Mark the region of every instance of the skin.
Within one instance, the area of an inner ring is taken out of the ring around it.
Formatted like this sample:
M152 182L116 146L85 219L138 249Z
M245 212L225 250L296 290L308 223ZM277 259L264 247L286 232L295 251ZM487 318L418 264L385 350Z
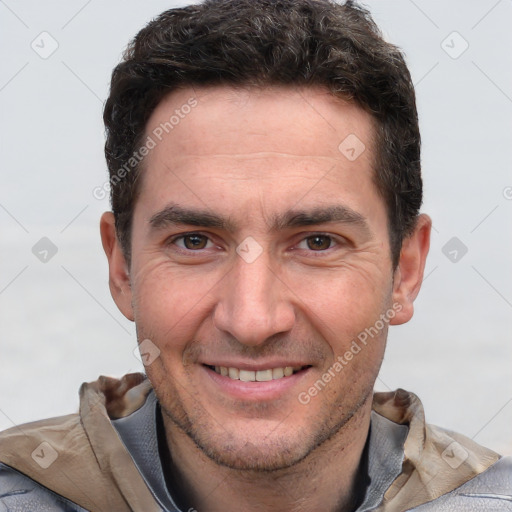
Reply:
M193 97L198 104L146 157L133 217L131 256L129 269L115 233L113 215L107 211L101 218L101 237L109 261L111 294L122 313L136 324L139 342L148 339L161 352L145 369L161 404L172 463L168 466L181 508L213 511L230 510L235 502L240 510L332 511L353 509L360 462L369 427L373 388L384 354L388 324L406 323L413 315L413 302L420 288L430 239L430 218L421 214L414 232L404 242L398 267L392 267L385 205L372 182L373 119L355 104L335 98L322 88L275 87L262 89L216 87L176 90L162 100L147 123L147 134ZM234 391L204 364L253 367L308 366L271 391L257 383L236 383ZM384 326L306 405L297 400L300 393L308 391L350 349L352 341L391 309L396 313ZM160 222L151 227L151 219L171 205L198 210L230 220L226 225L210 226ZM353 214L348 218L309 225L278 223L289 212L318 210L340 205ZM352 162L337 147L349 135L354 133L367 148ZM250 263L241 254L258 255Z

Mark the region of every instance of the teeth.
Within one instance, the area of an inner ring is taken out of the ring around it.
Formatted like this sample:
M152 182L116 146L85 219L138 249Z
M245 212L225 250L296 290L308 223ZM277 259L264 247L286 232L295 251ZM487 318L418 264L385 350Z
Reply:
M254 371L240 370L239 373L239 380L247 382L251 381L255 381L256 380L255 376L256 372Z
M294 373L304 368L300 366L294 367L289 366L255 371L245 370L232 367L214 366L216 367L210 367L217 373L223 376L229 376L229 378L246 382L262 382L279 379L281 378L290 376Z
M272 371L272 378L274 379L278 379L284 377L284 368L274 368Z
M255 372L255 380L260 382L273 380L272 379L273 377L273 373L271 369L266 369L268 370L260 370Z

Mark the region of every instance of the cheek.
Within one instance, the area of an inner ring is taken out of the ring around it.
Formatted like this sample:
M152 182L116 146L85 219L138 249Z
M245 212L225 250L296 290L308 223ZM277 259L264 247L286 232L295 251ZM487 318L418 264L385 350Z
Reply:
M360 269L352 269L347 267L331 272L306 272L299 275L287 275L287 280L290 284L290 288L300 303L326 326L331 326L333 330L359 323L373 322L387 305L390 299L392 290L390 282L386 284L379 273L375 273L371 276Z
M338 357L342 357L343 370L336 380L341 383L347 379L353 382L361 376L364 380L368 374L378 371L384 352L387 329L391 316L385 321L381 321L381 315L386 314L390 307L392 286L390 282L387 286L377 278L370 280L367 273L347 272L338 272L329 276L319 276L315 279L304 278L296 281L296 296L300 297L300 302L303 314L307 321L324 340L331 357L327 357L326 366L332 366Z
M171 267L167 261L160 261L154 260L140 267L137 271L132 287L135 320L140 337L154 338L161 351L169 351L173 352L182 351L188 342L193 340L195 329L207 313L209 307L208 300L208 294L219 280L216 274L197 273L193 268L180 269Z

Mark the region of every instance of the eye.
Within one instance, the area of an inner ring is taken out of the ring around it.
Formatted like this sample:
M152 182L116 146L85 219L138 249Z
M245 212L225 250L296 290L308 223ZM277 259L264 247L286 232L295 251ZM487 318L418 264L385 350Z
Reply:
M195 233L190 234L182 235L176 238L171 242L183 249L192 250L199 250L214 246L207 236Z
M332 236L320 234L315 235L309 236L304 239L299 243L298 247L301 249L308 249L314 251L324 251L331 248L336 243Z

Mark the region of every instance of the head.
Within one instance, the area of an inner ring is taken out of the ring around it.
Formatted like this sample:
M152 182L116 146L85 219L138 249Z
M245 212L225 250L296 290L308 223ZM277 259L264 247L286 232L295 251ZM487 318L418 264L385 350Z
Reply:
M111 179L112 212L102 218L102 239L109 260L111 292L121 311L136 323L139 342L150 344L153 354L146 370L170 423L187 436L212 460L234 468L266 470L292 466L359 418L368 416L371 393L383 356L388 325L406 322L412 315L412 303L420 287L429 238L429 219L418 214L421 202L420 143L413 85L400 51L382 39L368 12L349 2L343 5L324 0L211 0L199 5L169 10L150 23L135 37L114 73L104 115L107 132L106 153ZM245 383L222 374L227 367L244 379L275 379L270 381ZM284 367L296 368L294 375L278 378Z
M166 11L140 31L127 48L123 60L113 71L110 95L105 106L104 117L107 133L105 152L110 175L112 208L116 221L116 229L128 262L131 255L131 230L134 206L139 192L139 175L145 165L140 153L151 133L146 124L159 102L172 91L185 87L215 85L266 87L272 85L325 87L333 96L352 102L370 114L374 123L373 141L374 145L373 181L386 206L393 265L397 264L402 241L413 230L422 200L422 184L420 168L420 137L413 84L400 49L383 40L368 12L352 2L341 4L326 0L299 0L255 1L207 0L203 4ZM168 126L152 137L156 140L171 133L175 119Z

